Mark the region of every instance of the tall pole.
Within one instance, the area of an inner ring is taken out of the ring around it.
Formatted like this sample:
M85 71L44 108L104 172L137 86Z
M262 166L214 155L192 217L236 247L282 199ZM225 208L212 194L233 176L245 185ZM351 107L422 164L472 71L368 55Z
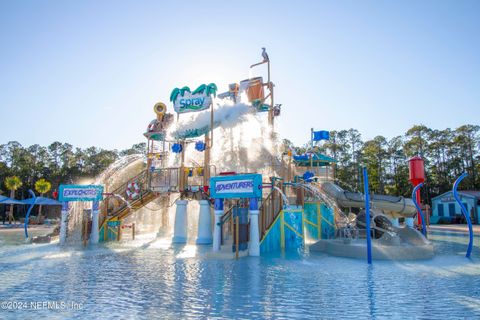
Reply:
M267 86L270 92L271 98L271 102L269 110L269 125L272 126L272 132L273 130L274 121L273 110L274 101L273 92L273 85L271 84L270 71L270 60L268 60L267 63L267 80L268 86Z
M212 100L210 112L210 132L205 133L205 142L204 169L204 174L203 183L204 187L209 185L209 181L211 176L210 167L211 149L213 145L213 133L214 119L213 100Z
M371 236L370 215L370 205L368 181L368 174L367 169L365 166L363 169L364 183L365 205L366 227L367 249L367 258L368 264L372 264L371 240Z

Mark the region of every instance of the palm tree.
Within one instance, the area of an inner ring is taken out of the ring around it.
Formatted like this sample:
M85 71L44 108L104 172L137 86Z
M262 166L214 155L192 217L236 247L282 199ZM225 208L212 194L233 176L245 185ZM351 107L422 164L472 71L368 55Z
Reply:
M35 182L35 190L42 196L49 191L50 191L51 187L51 183L43 178L40 179ZM39 210L37 218L37 222L40 223L42 211L42 205L40 205L39 208Z
M5 178L4 182L7 189L10 190L10 197L13 199L15 195L15 191L23 185L22 181L16 176L12 176ZM9 224L11 224L14 219L13 214L13 203L10 207L9 216Z

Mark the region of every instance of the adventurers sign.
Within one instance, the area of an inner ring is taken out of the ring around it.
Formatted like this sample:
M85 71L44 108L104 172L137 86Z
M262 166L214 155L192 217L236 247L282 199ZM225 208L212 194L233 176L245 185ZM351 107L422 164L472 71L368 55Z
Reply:
M253 192L253 181L251 180L239 180L235 181L218 181L215 186L215 191L217 194L224 193L241 193L245 192L249 193Z
M189 87L177 88L174 89L171 94L170 99L174 106L174 110L178 113L186 113L190 112L201 111L207 109L211 106L212 102L211 95L216 96L216 92L217 88L215 84L212 83L208 85L203 84L195 90L191 92Z
M260 198L262 195L262 174L240 174L242 175L222 176L218 176L210 178L211 194L211 198Z

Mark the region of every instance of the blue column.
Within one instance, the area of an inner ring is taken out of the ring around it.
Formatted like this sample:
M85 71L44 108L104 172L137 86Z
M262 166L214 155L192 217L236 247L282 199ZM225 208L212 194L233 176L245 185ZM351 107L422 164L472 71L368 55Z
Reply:
M66 240L67 232L67 223L69 207L69 202L64 202L66 201L62 202L61 216L60 235L59 242L61 245L65 244Z
M369 194L368 179L368 175L367 168L365 167L363 168L364 184L365 203L365 207L366 213L365 211L366 219L366 227L367 249L367 256L368 264L372 264L371 240L370 214Z
M99 201L93 201L92 204L92 227L90 239L90 243L95 244L99 243Z
M220 251L221 243L221 229L222 227L221 222L221 218L223 214L224 208L224 199L215 199L214 206L214 213L215 217L214 224L213 248L213 251Z

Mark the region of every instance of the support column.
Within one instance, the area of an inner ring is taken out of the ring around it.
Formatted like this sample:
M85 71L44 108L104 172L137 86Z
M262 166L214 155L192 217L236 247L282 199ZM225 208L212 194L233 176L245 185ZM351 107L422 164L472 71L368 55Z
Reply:
M174 235L172 239L172 243L187 243L187 210L188 200L176 200L176 208L174 228Z
M95 200L92 204L92 226L90 238L90 243L93 244L98 244L99 240L99 202Z
M222 199L215 199L214 211L215 217L214 226L213 247L213 251L220 251L221 243L221 229L222 227L220 223L221 223L221 216L223 215L224 205L224 200Z
M391 218L391 222L394 227L398 227L400 226L399 223L399 218Z
M212 244L212 235L211 220L210 205L207 200L199 200L200 207L198 225L198 233L197 237L196 244Z
M250 256L260 256L260 240L259 229L258 218L259 214L258 205L258 198L251 198L249 207L250 211L249 210L250 218L250 230L249 253Z
M60 231L59 240L60 245L64 245L66 243L67 229L67 223L69 207L69 203L67 202L62 202L61 217Z

